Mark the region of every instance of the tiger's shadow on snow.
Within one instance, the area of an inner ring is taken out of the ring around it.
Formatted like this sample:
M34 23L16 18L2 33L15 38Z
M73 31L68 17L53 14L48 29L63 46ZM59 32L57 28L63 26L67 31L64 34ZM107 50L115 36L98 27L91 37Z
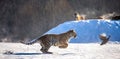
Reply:
M47 53L14 53L11 55L42 55L47 54ZM65 53L61 54L57 53L54 53L50 55L63 55L61 56L70 55L77 55L74 53ZM48 54L48 55L49 55L50 54Z
M37 55L48 54L46 53L36 53L30 52L32 53L28 52L25 52L15 53L12 51L7 51L2 54L9 55ZM57 55L55 54L59 55L63 55L61 56L66 55L75 55L77 53L63 53L61 54L57 53L53 53L53 55Z
M14 53L11 55L41 55L43 53Z
M62 53L64 54L59 54L64 56L67 55L76 55L76 53Z
M23 52L23 53L12 53L12 54L5 54L5 55L43 55L44 53L25 53ZM63 54L59 54L59 53L53 54L53 55L56 55L57 54L57 55L62 55L62 56L65 56L65 55L75 55L75 53L63 53ZM51 55L52 55L52 54Z
M30 53L26 52L27 53L23 52L19 53L15 53L11 51L7 51L2 54L9 55L41 55L43 53L32 53L28 52Z

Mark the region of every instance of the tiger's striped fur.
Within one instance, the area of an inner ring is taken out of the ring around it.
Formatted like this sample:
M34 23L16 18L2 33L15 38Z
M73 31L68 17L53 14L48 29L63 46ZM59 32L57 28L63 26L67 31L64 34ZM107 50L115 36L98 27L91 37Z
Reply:
M76 36L76 34L74 30L70 30L64 33L58 34L47 34L42 36L37 39L33 40L30 42L26 43L22 42L24 44L30 45L35 43L38 42L39 42L42 47L40 50L44 53L51 53L53 52L48 52L49 48L52 46L58 46L60 48L67 48L68 47L68 43L70 38L73 37L75 38Z

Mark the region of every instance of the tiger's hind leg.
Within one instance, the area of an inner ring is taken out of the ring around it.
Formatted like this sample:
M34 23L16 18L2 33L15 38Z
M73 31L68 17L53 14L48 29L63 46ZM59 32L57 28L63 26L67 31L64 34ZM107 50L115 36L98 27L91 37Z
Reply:
M42 53L48 54L52 54L53 53L48 51L50 47L42 47L41 49Z
M53 53L48 51L51 46L52 45L40 45L43 47L40 49L42 53L48 54L52 54Z

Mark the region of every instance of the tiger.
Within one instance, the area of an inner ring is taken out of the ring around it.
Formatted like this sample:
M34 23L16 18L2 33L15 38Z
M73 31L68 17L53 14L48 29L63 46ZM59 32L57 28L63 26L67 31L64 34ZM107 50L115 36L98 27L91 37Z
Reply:
M73 30L69 30L69 31L59 34L47 34L43 35L37 39L35 39L29 42L25 42L27 43L21 41L21 43L28 45L31 45L37 42L40 43L40 44L42 48L39 50L43 53L51 54L54 52L50 52L48 51L51 46L56 46L60 48L67 48L68 46L68 42L69 44L70 38L74 37L72 38L75 38L77 36L76 32Z

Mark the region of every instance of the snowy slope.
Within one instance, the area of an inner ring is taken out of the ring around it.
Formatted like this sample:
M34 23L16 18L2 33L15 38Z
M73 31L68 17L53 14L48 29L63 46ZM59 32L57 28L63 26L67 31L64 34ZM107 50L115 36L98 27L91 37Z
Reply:
M52 46L49 51L56 53L54 54L43 54L38 50L42 47L37 43L32 45L26 45L19 43L0 43L0 59L120 59L120 44L107 44L103 46L100 46L100 45L96 43L84 44L74 44L76 43L72 44L73 43L69 44L68 48L64 49L60 49L56 47L54 47ZM11 51L13 51L13 54L7 55L8 54L3 54L6 50Z
M44 34L59 34L67 31L71 29L74 29L75 30L77 34L77 39L76 37L74 41L73 39L69 42L76 43L87 43L96 42L100 42L99 35L103 33L105 33L107 35L111 35L110 41L120 41L120 21L115 21L107 20L93 19L91 20L92 19L88 20L76 21L70 21L63 23L59 25L54 28L53 28Z

